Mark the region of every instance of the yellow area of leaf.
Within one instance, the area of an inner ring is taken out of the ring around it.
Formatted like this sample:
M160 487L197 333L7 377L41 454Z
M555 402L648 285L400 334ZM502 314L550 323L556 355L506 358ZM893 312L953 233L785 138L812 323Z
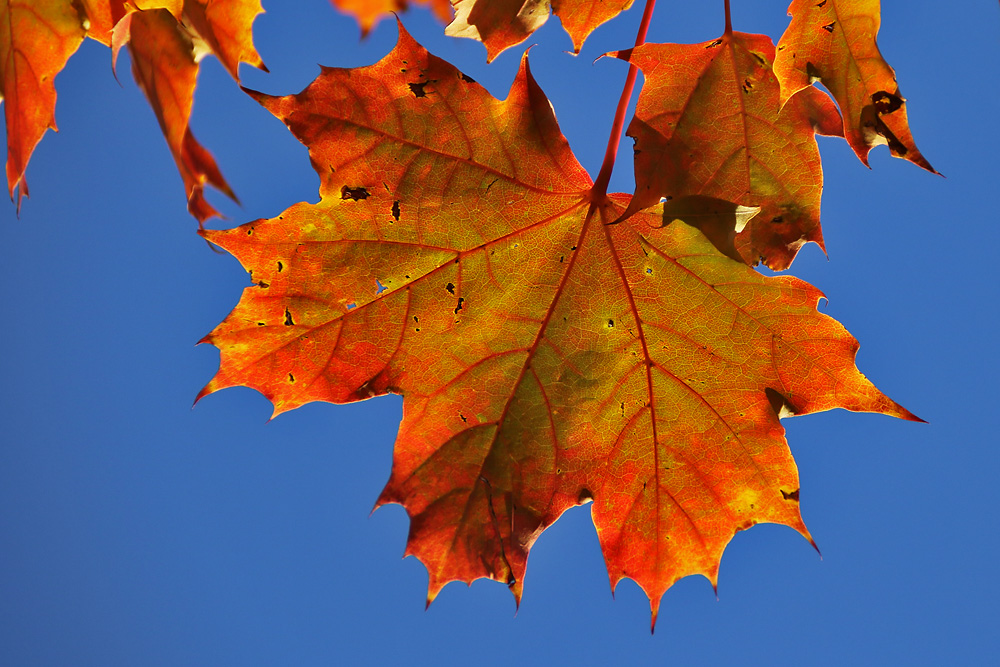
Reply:
M840 407L914 418L878 391L854 366L857 343L837 322L815 311L819 290L791 277L765 277L720 253L697 229L655 207L614 225L624 210L624 196L593 198L589 178L573 156L524 60L508 98L500 102L448 64L425 52L401 28L398 46L378 64L353 70L327 68L300 94L281 98L255 94L307 147L321 179L321 202L295 205L275 218L202 234L237 257L254 280L230 315L203 340L220 348L221 369L198 397L236 384L258 389L282 412L312 401L348 402L392 392L404 395L404 410L391 475L378 503L401 503L412 520L406 550L429 569L429 602L447 582L485 577L505 582L519 601L529 552L541 532L572 506L589 502L612 582L632 577L650 596L654 620L662 593L683 575L702 574L715 583L722 551L736 532L761 522L783 523L809 537L799 512L798 477L778 417Z
M438 19L447 24L453 19L452 4L449 0L415 0L411 3L406 0L331 0L332 4L340 11L352 15L357 19L362 31L362 35L366 35L378 22L396 12L406 11L410 4L428 6Z
M917 149L908 124L905 100L900 94L894 71L883 58L876 43L880 22L880 0L793 0L787 10L793 18L779 42L774 68L781 86L783 102L818 79L832 93L842 112L846 139L863 163L868 165L868 154L875 145L887 144L893 156L906 159L931 172L937 173Z
M656 203L663 197L676 200L695 195L712 197L762 209L739 234L731 226L726 240L749 265L761 261L773 269L786 269L806 242L823 243L820 221L822 167L814 133L842 134L841 120L833 101L811 86L780 106L778 83L771 69L775 49L768 36L733 33L709 42L694 45L648 44L617 54L641 67L646 79L628 135L635 139L636 191L628 215Z

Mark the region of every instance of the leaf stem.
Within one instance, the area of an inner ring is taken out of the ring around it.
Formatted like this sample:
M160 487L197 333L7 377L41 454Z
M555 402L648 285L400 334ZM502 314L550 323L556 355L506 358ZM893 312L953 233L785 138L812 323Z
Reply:
M594 199L603 199L607 194L607 190L624 127L625 118L634 87L638 72L638 67L630 62L629 70L616 111L603 163L591 191ZM656 0L647 0L636 37L635 46L644 44ZM728 13L728 0L726 5Z
M732 34L731 12L730 5L730 0L724 0L725 14L725 34L728 35Z

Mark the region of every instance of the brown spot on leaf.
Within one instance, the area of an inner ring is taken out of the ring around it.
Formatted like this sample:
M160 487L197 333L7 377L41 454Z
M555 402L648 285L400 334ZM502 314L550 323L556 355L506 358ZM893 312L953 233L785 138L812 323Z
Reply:
M781 494L785 500L790 500L795 502L799 502L799 494L800 490L797 489L791 492L786 492L783 490L781 490Z
M829 33L833 33L835 25L835 21L822 26L823 29Z
M293 326L294 322L291 314L288 308L286 306L285 313L285 320L284 322L285 326Z
M448 284L447 282L446 288L449 293L454 295L455 293L455 286L453 283L449 282Z

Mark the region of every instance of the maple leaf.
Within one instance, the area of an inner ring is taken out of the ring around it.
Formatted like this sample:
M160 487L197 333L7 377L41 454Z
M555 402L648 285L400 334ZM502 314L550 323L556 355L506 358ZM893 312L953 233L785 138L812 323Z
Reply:
M573 40L574 50L578 53L584 41L594 29L626 10L632 5L632 0L423 0L423 4L428 4L435 15L447 25L445 34L454 37L463 37L480 41L486 46L488 63L505 50L523 41L548 20L550 12L558 15L564 28ZM404 11L411 4L406 0L330 0L339 10L356 17L365 36L376 23L394 11Z
M455 20L446 28L445 35L471 38L482 42L486 46L489 62L506 49L523 41L548 20L550 11L558 16L573 42L574 51L578 53L584 41L594 29L632 6L632 0L454 0Z
M200 56L213 52L238 82L238 63L243 62L265 69L251 42L251 24L262 9L258 0L42 0L35 2L4 0L0 7L0 59L3 63L0 84L5 105L8 150L7 171L8 188L12 198L19 186L18 204L27 193L24 174L30 155L47 128L56 129L54 118L56 98L53 80L86 35L113 48L113 63L120 49L128 43L133 61L133 73L156 114L186 187L189 211L201 222L218 213L204 200L203 189L207 182L236 199L208 151L194 139L188 127Z
M732 228L726 240L749 265L762 261L775 271L787 268L802 245L811 241L823 247L820 219L822 168L814 133L842 136L842 122L834 103L816 88L808 87L780 106L778 83L771 69L775 48L768 36L728 32L718 39L700 44L646 44L616 55L639 66L647 78L627 133L635 140L636 191L625 215L653 205L662 197L676 200L697 194L761 208L761 212L738 234Z
M908 124L905 100L900 94L893 70L883 58L876 43L880 22L880 0L792 0L787 11L793 18L779 42L773 68L780 83L783 102L818 79L832 93L842 112L846 139L863 163L868 166L868 154L873 146L887 144L893 156L906 159L933 173L937 173L916 147Z
M9 194L13 200L15 190L19 188L18 205L28 192L23 174L32 153L47 128L57 129L54 114L56 98L54 78L82 42L85 32L77 12L70 2L35 2L31 0L0 0L0 97L4 102L7 137L7 153L6 172Z
M362 35L366 35L378 22L392 13L405 11L411 4L406 0L331 0L332 4L341 12L353 15L358 21L361 28ZM415 5L427 5L439 20L446 24L452 21L453 14L451 0L416 0Z
M798 474L777 417L841 407L915 418L876 389L854 366L857 343L836 321L815 311L820 291L792 277L766 277L723 255L696 229L654 207L619 223L626 195L598 195L561 134L548 101L529 73L526 57L507 99L499 102L449 64L425 52L400 26L398 46L376 65L357 69L326 68L301 94L283 97L251 93L306 145L321 180L319 204L297 204L277 217L203 235L236 256L255 281L229 316L203 340L220 348L221 368L198 397L232 385L252 386L273 402L275 414L318 400L342 403L393 392L404 396L404 410L390 478L377 503L401 503L412 520L405 553L417 556L429 571L428 604L450 580L489 578L506 582L519 602L529 550L542 531L570 507L589 501L612 583L629 576L650 595L654 623L662 592L684 575L703 574L715 584L722 551L736 532L763 521L788 525L809 537L799 512Z

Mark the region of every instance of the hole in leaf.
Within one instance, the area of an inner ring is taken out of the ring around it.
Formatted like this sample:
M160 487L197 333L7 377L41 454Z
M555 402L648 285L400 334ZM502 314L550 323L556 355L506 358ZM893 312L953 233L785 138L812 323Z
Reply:
M876 110L880 114L891 113L899 109L903 104L903 100L899 96L883 91L879 91L871 95L871 98Z
M365 187L358 187L352 188L346 185L341 188L341 198L344 200L363 200L368 198L371 195Z

